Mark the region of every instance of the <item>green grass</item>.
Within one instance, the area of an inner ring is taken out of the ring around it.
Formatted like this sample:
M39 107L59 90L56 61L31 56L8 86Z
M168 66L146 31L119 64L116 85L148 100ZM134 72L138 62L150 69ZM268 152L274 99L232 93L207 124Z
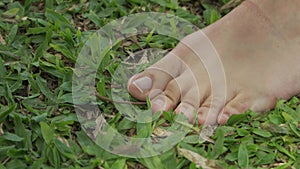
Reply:
M202 127L192 128L185 138L172 149L157 156L146 158L130 158L118 156L105 151L93 142L82 129L73 107L72 92L72 79L74 67L78 54L85 43L94 32L113 20L127 15L147 11L166 12L183 18L202 28L212 23L231 10L237 4L224 6L229 0L216 1L164 0L140 1L136 0L110 0L92 1L79 0L75 1L49 0L44 1L32 0L17 1L9 0L1 0L0 5L0 168L16 169L25 168L103 168L107 169L136 168L176 169L183 168L193 169L198 165L214 168L276 168L280 169L289 168L300 168L300 128L299 124L300 116L300 110L299 99L295 97L288 101L279 100L274 110L261 114L249 111L244 114L233 116L229 121L227 125L218 127L212 137L207 142L198 138ZM101 95L110 98L111 91L125 92L117 88L109 88L112 79L111 74L115 73L122 60L130 54L142 49L153 47L169 50L175 46L178 41L164 36L147 34L130 38L115 45L110 53L106 55L98 70L96 80L96 88ZM131 136L144 137L154 134L164 136L166 128L173 124L175 116L170 112L165 112L165 117L156 119L153 123L135 123L125 119L111 102L97 100L97 104L103 112L104 116L110 125L121 133ZM145 65L141 65L136 71L143 69ZM156 132L159 128L162 132ZM144 109L143 105L139 107Z

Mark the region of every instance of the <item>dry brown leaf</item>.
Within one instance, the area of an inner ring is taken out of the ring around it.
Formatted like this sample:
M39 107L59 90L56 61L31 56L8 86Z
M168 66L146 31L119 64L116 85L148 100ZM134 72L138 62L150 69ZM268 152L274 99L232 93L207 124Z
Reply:
M158 137L166 137L172 134L172 132L170 132L162 128L157 127L157 129L156 127L153 131L153 135L157 136Z
M210 136L212 136L214 132L217 127L217 125L206 125L208 126L204 126L201 131L199 139L201 139L209 142L214 143L214 140L210 139Z
M171 135L173 133L161 128L158 127L154 129L152 134L151 137L153 143L157 143L161 142L161 140Z
M6 45L6 42L3 38L0 32L0 42L2 45Z
M102 127L106 125L106 123L105 119L102 115L101 113L96 120L96 125L94 130L93 133L94 138L96 138L100 131L101 131Z
M192 162L195 163L197 168L203 167L201 168L205 169L221 169L221 167L217 164L218 163L214 160L207 159L199 154L189 150L181 148L179 148L179 150L182 156L183 156Z
M2 129L3 123L0 123L0 136L4 134L3 127Z
M69 142L68 143L67 139L64 138L59 136L56 138L68 147L70 147Z

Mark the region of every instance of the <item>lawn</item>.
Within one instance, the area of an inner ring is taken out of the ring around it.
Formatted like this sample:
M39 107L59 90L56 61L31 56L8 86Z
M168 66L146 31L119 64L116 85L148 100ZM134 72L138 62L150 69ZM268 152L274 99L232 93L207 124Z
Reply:
M188 124L180 121L181 117L171 112L165 112L163 117L155 116L154 120L148 120L148 102L140 102L129 96L126 90L126 82L129 76L142 70L175 46L181 37L176 35L183 35L193 32L195 27L202 28L215 22L239 4L241 0L104 0L66 0L23 0L19 1L9 0L1 0L0 5L0 169L77 168L131 169L138 168L161 169L227 168L231 169L246 168L300 169L300 109L299 98L295 96L288 101L278 100L276 108L260 115L249 110L243 114L232 116L226 125L212 128ZM155 21L155 14L148 18L143 15L131 15L146 12L158 12L170 19L166 22L158 16L159 26L148 30ZM163 151L153 152L148 141L156 143L162 140L162 144L156 144ZM128 137L123 146L118 144L120 134ZM182 138L169 137L175 131L182 131ZM194 27L188 24L176 29L181 21L192 23ZM144 111L142 115L134 113L133 108ZM87 88L95 90L95 93L84 93ZM145 24L148 29L133 29ZM139 122L130 121L135 117L145 121ZM116 39L107 38L114 32ZM141 147L147 151L137 153ZM128 27L118 27L120 22ZM92 78L84 81L78 77ZM105 30L105 35L96 30ZM151 138L146 141L139 138ZM103 130L104 136L98 133ZM174 19L171 15L179 17ZM214 132L211 136L208 132ZM102 40L98 43L97 38Z

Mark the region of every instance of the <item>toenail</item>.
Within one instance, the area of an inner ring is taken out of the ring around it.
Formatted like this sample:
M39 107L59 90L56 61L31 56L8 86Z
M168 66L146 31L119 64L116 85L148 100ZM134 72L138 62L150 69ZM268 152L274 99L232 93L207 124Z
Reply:
M226 123L229 118L229 115L226 113L224 113L219 117L218 122L222 124Z
M195 113L195 109L193 108L187 107L189 108L181 106L179 109L178 113L183 113L188 119L190 123L194 123L195 116L194 111Z
M147 76L145 76L138 79L136 79L133 83L138 89L142 94L145 90L150 90L152 86L152 79Z
M193 109L192 108L188 108L183 106L182 105L179 109L178 113L183 113L187 116L189 117L192 116L193 112Z
M157 99L153 101L152 106L163 108L165 103L164 102L162 99Z
M186 111L186 108L182 106L178 109L178 113L182 113Z

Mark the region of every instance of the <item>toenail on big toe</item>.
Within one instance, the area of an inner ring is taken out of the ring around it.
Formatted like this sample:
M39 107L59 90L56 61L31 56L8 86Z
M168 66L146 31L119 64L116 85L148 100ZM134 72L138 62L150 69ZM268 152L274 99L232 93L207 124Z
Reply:
M152 86L152 79L147 76L143 76L145 77L142 77L133 81L133 83L140 92L142 93L146 90L150 90Z

